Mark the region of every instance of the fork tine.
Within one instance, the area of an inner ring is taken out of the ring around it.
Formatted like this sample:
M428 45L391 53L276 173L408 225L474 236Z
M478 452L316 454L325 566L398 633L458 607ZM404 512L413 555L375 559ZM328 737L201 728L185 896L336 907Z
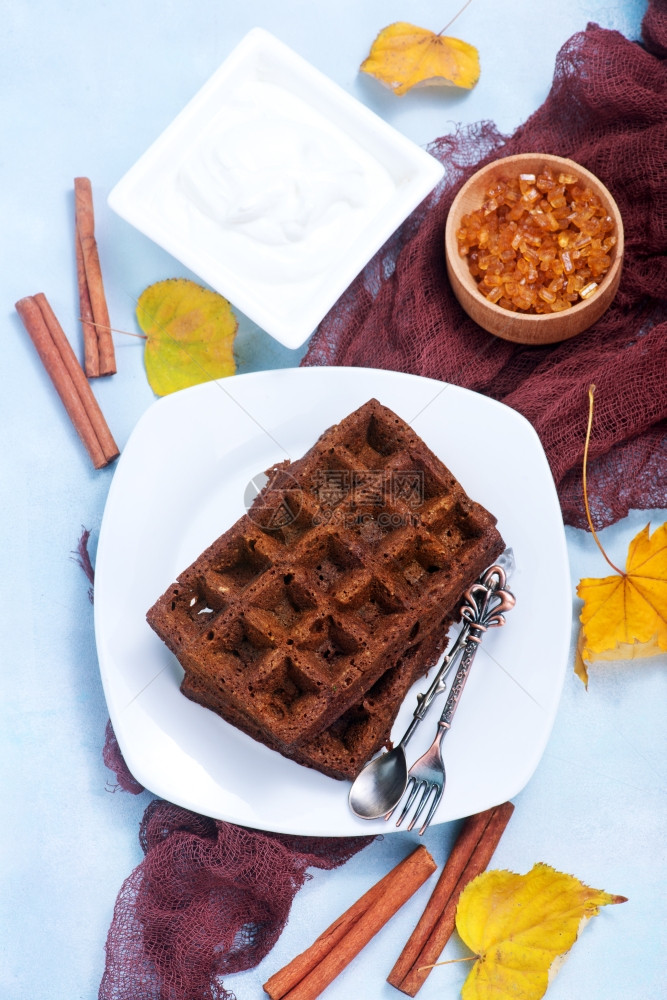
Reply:
M424 809L434 789L437 793L437 784L426 782L421 800L418 805L412 818L406 830L411 831Z
M419 791L423 788L424 782L413 777L410 779L413 783L412 788L396 823L396 826L400 826L402 822L405 818L415 799Z
M419 831L419 835L422 836L428 827L443 796L444 786L439 786L436 791L436 794L432 802L427 815Z

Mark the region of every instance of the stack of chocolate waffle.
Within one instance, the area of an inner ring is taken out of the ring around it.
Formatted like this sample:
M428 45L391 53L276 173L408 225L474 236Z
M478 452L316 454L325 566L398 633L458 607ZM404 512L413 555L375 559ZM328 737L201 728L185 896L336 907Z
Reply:
M215 541L178 579L148 612L148 621L185 668L182 692L262 743L297 762L336 778L353 778L369 757L387 741L400 704L412 683L435 664L447 646L447 630L457 615L463 592L505 548L492 515L469 498L451 473L402 419L373 399L324 433L302 459L270 471L269 480L246 515Z

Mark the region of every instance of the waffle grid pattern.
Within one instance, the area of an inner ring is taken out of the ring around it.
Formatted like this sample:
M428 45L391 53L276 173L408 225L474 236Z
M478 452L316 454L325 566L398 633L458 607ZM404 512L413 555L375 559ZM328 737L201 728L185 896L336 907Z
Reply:
M387 737L400 702L413 681L435 663L446 645L446 632L464 590L504 548L492 515L466 495L460 484L403 420L373 399L325 433L302 459L270 471L270 480L246 515L209 547L148 612L148 621L185 667L184 694L208 706L248 734L293 759L340 777L350 775Z

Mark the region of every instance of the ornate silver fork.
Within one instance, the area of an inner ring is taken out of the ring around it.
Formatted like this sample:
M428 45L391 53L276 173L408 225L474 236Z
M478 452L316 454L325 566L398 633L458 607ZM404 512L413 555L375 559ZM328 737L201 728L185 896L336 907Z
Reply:
M504 612L512 610L516 599L506 586L506 574L500 565L494 565L474 584L466 591L461 609L461 617L468 626L468 633L460 661L439 722L436 736L431 746L409 769L406 790L408 797L395 825L400 826L421 791L421 796L407 829L412 830L431 797L431 803L424 821L419 831L420 836L427 829L443 796L446 777L441 745L444 736L450 727L480 642L488 628L505 625ZM389 820L396 807L384 817Z

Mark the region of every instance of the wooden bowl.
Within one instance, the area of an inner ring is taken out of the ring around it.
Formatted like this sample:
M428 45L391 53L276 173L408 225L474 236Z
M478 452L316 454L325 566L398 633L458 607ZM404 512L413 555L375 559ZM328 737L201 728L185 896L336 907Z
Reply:
M589 328L606 310L613 300L620 281L624 243L623 224L619 210L610 193L594 175L574 161L549 154L521 154L497 160L478 171L464 184L454 199L446 222L445 249L448 275L456 297L463 308L475 322L489 332L506 340L531 345L550 344L570 338ZM467 258L460 256L456 234L463 216L481 207L488 189L500 177L508 178L523 173L538 173L547 166L557 171L571 173L585 181L598 196L612 218L617 242L610 252L612 261L595 294L565 310L548 314L537 314L514 312L489 301L479 290L476 280L470 273Z

